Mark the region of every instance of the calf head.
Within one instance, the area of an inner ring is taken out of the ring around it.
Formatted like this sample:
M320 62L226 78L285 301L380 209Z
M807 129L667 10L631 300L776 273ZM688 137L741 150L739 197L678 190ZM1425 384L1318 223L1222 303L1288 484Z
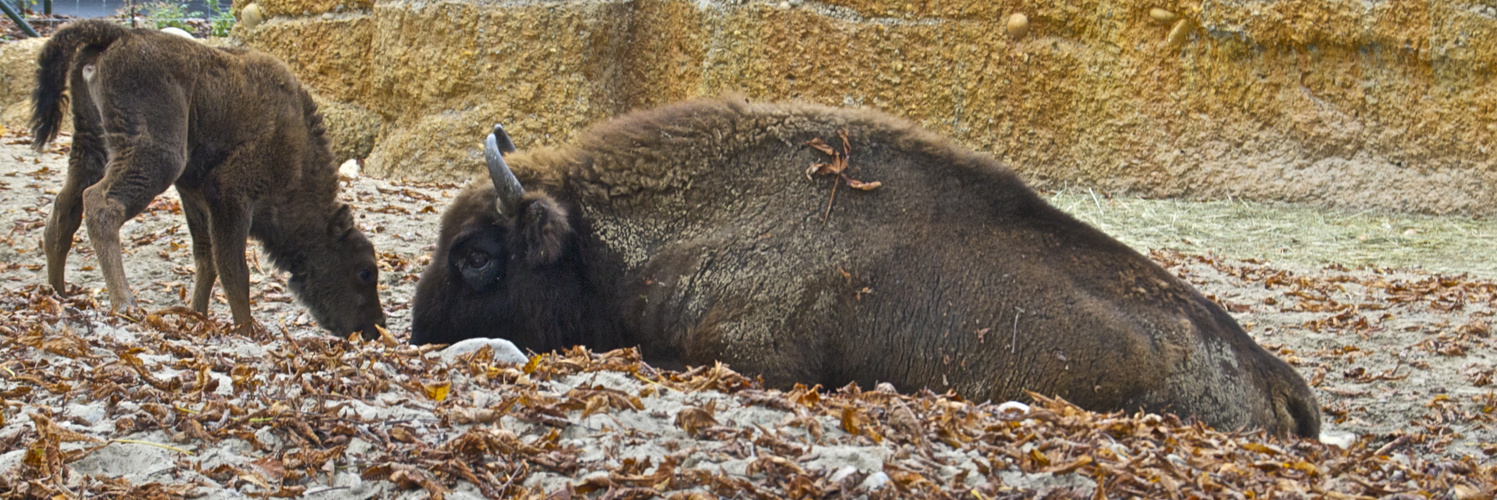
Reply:
M316 241L309 243L306 265L292 272L288 285L321 326L340 336L359 331L365 339L377 338L379 334L375 326L385 326L385 318L378 296L378 267L372 243L355 226L348 206L339 204L330 218L324 235Z
M493 337L509 339L519 347L545 351L578 344L588 318L588 288L577 247L572 216L563 205L543 192L526 193L502 156L515 148L503 128L497 125L485 141L485 154L493 186L470 186L456 199L443 216L442 231L431 263L419 282L413 305L412 344L451 343L469 338Z

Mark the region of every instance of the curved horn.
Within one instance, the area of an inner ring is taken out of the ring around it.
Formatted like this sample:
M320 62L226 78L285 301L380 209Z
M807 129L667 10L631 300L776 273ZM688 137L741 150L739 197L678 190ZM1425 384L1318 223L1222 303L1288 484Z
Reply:
M524 195L525 191L503 158L504 153L510 153L516 150L510 137L500 124L495 124L492 133L486 137L484 152L490 176L495 188L497 201L496 205L500 214L509 217L515 216L515 209L520 199Z

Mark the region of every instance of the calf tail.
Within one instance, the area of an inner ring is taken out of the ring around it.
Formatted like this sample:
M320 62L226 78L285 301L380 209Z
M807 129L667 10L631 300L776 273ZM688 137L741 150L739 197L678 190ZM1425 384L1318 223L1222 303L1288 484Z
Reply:
M86 20L73 23L57 31L44 46L38 58L37 81L32 100L33 112L30 122L33 135L33 148L40 151L57 135L63 116L63 109L68 100L64 93L72 60L79 47L94 45L105 47L129 33L126 28L106 20Z

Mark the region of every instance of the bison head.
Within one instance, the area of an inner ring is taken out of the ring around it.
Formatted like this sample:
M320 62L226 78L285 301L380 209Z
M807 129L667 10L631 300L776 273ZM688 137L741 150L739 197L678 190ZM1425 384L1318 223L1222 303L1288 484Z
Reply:
M377 338L378 332L374 326L385 326L385 318L378 296L378 267L372 243L355 227L348 205L340 205L330 219L324 239L309 252L306 265L293 272L288 282L291 289L312 314L319 324L330 331L341 336L357 331L367 339Z
M560 202L543 192L527 193L505 161L504 154L515 151L512 141L498 124L485 141L485 156L492 184L474 183L458 195L443 217L438 244L430 264L421 277L413 303L412 344L451 343L470 338L505 338L522 348L545 351L588 342L579 335L602 332L588 324L599 316L591 313L590 304L596 303L579 254L573 214Z

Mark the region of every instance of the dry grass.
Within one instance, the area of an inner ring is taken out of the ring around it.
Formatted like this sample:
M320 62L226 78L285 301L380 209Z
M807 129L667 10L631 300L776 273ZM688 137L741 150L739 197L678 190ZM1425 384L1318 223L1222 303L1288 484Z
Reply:
M1111 195L1087 189L1069 188L1047 194L1050 203L1141 251L1159 248L1169 248L1192 253L1209 253L1237 259L1265 259L1281 264L1320 266L1335 264L1351 267L1417 268L1440 273L1462 273L1489 278L1497 277L1497 221L1467 216L1439 216L1370 211L1350 211L1291 205L1231 200L1215 201L1190 201L1170 199L1146 199L1128 195Z

